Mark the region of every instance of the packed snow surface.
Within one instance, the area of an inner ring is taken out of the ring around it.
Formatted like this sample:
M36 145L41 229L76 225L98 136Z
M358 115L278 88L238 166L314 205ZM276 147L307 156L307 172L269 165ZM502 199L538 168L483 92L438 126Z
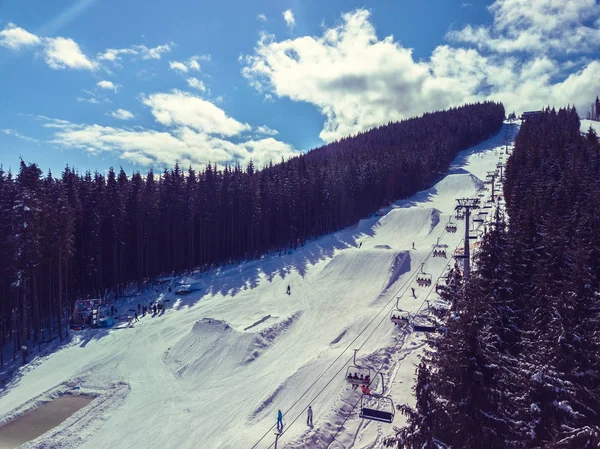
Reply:
M58 427L23 447L42 447L43 441L62 448L160 449L272 447L275 441L274 426L279 408L284 414L284 430L277 447L372 447L391 434L393 426L359 419L356 405L361 395L345 383L346 368L352 364L352 349L358 348L357 363L371 369L374 391L381 392L381 371L386 391L396 403L413 402L414 371L425 343L424 335L403 333L388 320L399 296L399 308L413 312L426 310L425 298L435 303L434 282L454 260L449 256L464 238L464 221L457 221L458 233L445 233L445 226L453 212L456 198L476 196L488 171L494 171L504 151L504 135L514 136L516 125L506 125L497 136L458 155L446 176L430 189L396 203L348 229L318 239L285 254L269 254L263 258L174 279L174 285L198 282L202 288L183 297L167 291L166 284L121 302L119 307L125 309L157 300L168 300L166 312L153 317L146 315L132 327L79 331L64 347L23 367L0 395L0 424L66 392L93 394L97 398ZM431 287L418 287L415 279L424 261L423 270L433 276ZM448 259L430 257L437 240L448 249ZM306 426L306 409L310 403L314 412L314 429ZM398 414L393 425L402 425L403 417Z

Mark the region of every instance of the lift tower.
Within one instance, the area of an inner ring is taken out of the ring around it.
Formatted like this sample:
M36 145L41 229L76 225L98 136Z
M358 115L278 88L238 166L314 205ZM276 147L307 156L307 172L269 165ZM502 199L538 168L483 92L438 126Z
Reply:
M463 198L461 199L457 199L458 205L455 209L464 209L465 213L465 227L464 250L464 254L458 257L464 258L464 271L463 276L466 281L470 276L470 241L471 237L469 232L470 224L470 210L479 208L479 198Z

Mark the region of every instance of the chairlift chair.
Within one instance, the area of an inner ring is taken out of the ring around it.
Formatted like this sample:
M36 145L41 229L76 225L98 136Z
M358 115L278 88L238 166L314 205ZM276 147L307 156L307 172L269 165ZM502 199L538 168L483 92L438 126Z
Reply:
M390 396L384 396L385 392L385 389L383 381L383 373L378 373L381 375L382 383L382 395L374 394L362 394L360 401L360 409L359 418L388 423L392 423L395 416L395 409L393 401Z
M464 211L459 209L456 213L456 219L460 220L464 220L465 218L465 213Z
M451 217L450 216L448 223L447 223L445 228L447 232L452 233L456 233L457 231L457 227L456 223L452 221Z
M419 315L415 315L412 320L411 324L413 332L419 332L430 333L438 331L438 326L435 321L430 318L428 313L426 316L424 313Z
M359 366L356 362L356 355L357 349L355 349L354 352L353 366L348 367L346 374L346 380L348 384L355 385L369 385L371 378L371 373L369 368Z
M431 274L427 273L423 270L424 262L421 266L421 270L417 275L416 281L419 287L426 287L431 286L432 281L432 277Z
M410 324L409 317L409 313L399 308L399 296L397 299L396 306L390 314L390 318L391 322L395 325L400 325L400 327L406 327Z

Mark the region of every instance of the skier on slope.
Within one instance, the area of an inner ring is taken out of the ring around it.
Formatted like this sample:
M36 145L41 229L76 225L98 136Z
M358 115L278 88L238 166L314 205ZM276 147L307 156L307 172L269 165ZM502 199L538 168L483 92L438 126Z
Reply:
M412 286L411 288L413 297L416 298L415 290Z
M414 242L412 242L412 248L414 251L415 247Z
M289 284L287 287L287 294L290 295L291 293L291 287Z
M281 410L278 410L277 419L277 428L280 433L283 429L283 420L282 422L283 416Z
M309 405L307 412L307 424L309 427L313 427L313 412L311 406Z

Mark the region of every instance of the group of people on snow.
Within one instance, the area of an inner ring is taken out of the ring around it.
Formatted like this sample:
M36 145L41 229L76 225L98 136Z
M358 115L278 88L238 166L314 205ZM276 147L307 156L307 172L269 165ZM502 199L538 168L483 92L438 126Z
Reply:
M278 410L277 417L277 432L280 433L283 431L283 415L281 410ZM309 405L307 411L307 426L311 427L312 429L313 425L313 411L311 405Z

